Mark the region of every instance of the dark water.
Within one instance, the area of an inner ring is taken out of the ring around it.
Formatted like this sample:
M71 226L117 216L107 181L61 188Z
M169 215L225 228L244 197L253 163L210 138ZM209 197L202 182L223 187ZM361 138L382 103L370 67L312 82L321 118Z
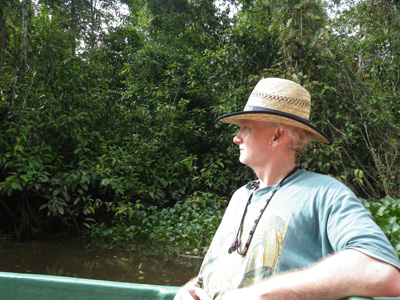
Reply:
M202 260L197 258L191 258L180 256L171 256L164 250L162 244L145 245L141 244L137 246L135 250L126 251L120 250L101 250L80 239L68 239L62 240L35 241L15 243L0 241L0 271L63 276L116 281L162 285L175 286L181 286L197 274Z

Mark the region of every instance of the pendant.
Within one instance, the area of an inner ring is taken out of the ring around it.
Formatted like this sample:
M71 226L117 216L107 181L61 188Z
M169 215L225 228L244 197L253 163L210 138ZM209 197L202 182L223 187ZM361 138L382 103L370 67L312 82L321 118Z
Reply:
M238 246L238 238L236 237L234 241L228 251L229 255L230 254L236 250Z

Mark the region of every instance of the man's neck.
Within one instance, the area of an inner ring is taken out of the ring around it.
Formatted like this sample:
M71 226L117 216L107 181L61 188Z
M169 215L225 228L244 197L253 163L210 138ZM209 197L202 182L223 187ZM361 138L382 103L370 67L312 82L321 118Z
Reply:
M277 184L291 172L295 167L295 163L290 163L292 164L286 164L278 167L274 169L267 170L263 170L263 172L260 172L256 173L260 181L260 188L272 185L276 185Z

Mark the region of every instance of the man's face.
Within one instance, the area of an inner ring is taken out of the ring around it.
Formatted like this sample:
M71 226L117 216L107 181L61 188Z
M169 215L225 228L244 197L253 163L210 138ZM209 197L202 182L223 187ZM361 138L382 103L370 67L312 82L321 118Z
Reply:
M240 130L234 138L233 141L235 143L239 146L240 155L239 159L241 163L246 164L254 170L255 168L265 166L268 159L268 153L272 143L267 142L271 139L275 128L269 126L263 122L251 120L240 120Z

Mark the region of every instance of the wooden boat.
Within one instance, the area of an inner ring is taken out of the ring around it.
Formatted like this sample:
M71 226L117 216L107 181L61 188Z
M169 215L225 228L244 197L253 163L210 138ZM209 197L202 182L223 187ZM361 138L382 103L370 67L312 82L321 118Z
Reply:
M124 300L130 299L141 300L166 300L173 299L179 287L129 283L66 277L2 272L0 272L0 300L48 300L52 299L59 300ZM362 300L367 298L352 297L347 300ZM396 299L400 300L400 298L376 298L381 300Z

